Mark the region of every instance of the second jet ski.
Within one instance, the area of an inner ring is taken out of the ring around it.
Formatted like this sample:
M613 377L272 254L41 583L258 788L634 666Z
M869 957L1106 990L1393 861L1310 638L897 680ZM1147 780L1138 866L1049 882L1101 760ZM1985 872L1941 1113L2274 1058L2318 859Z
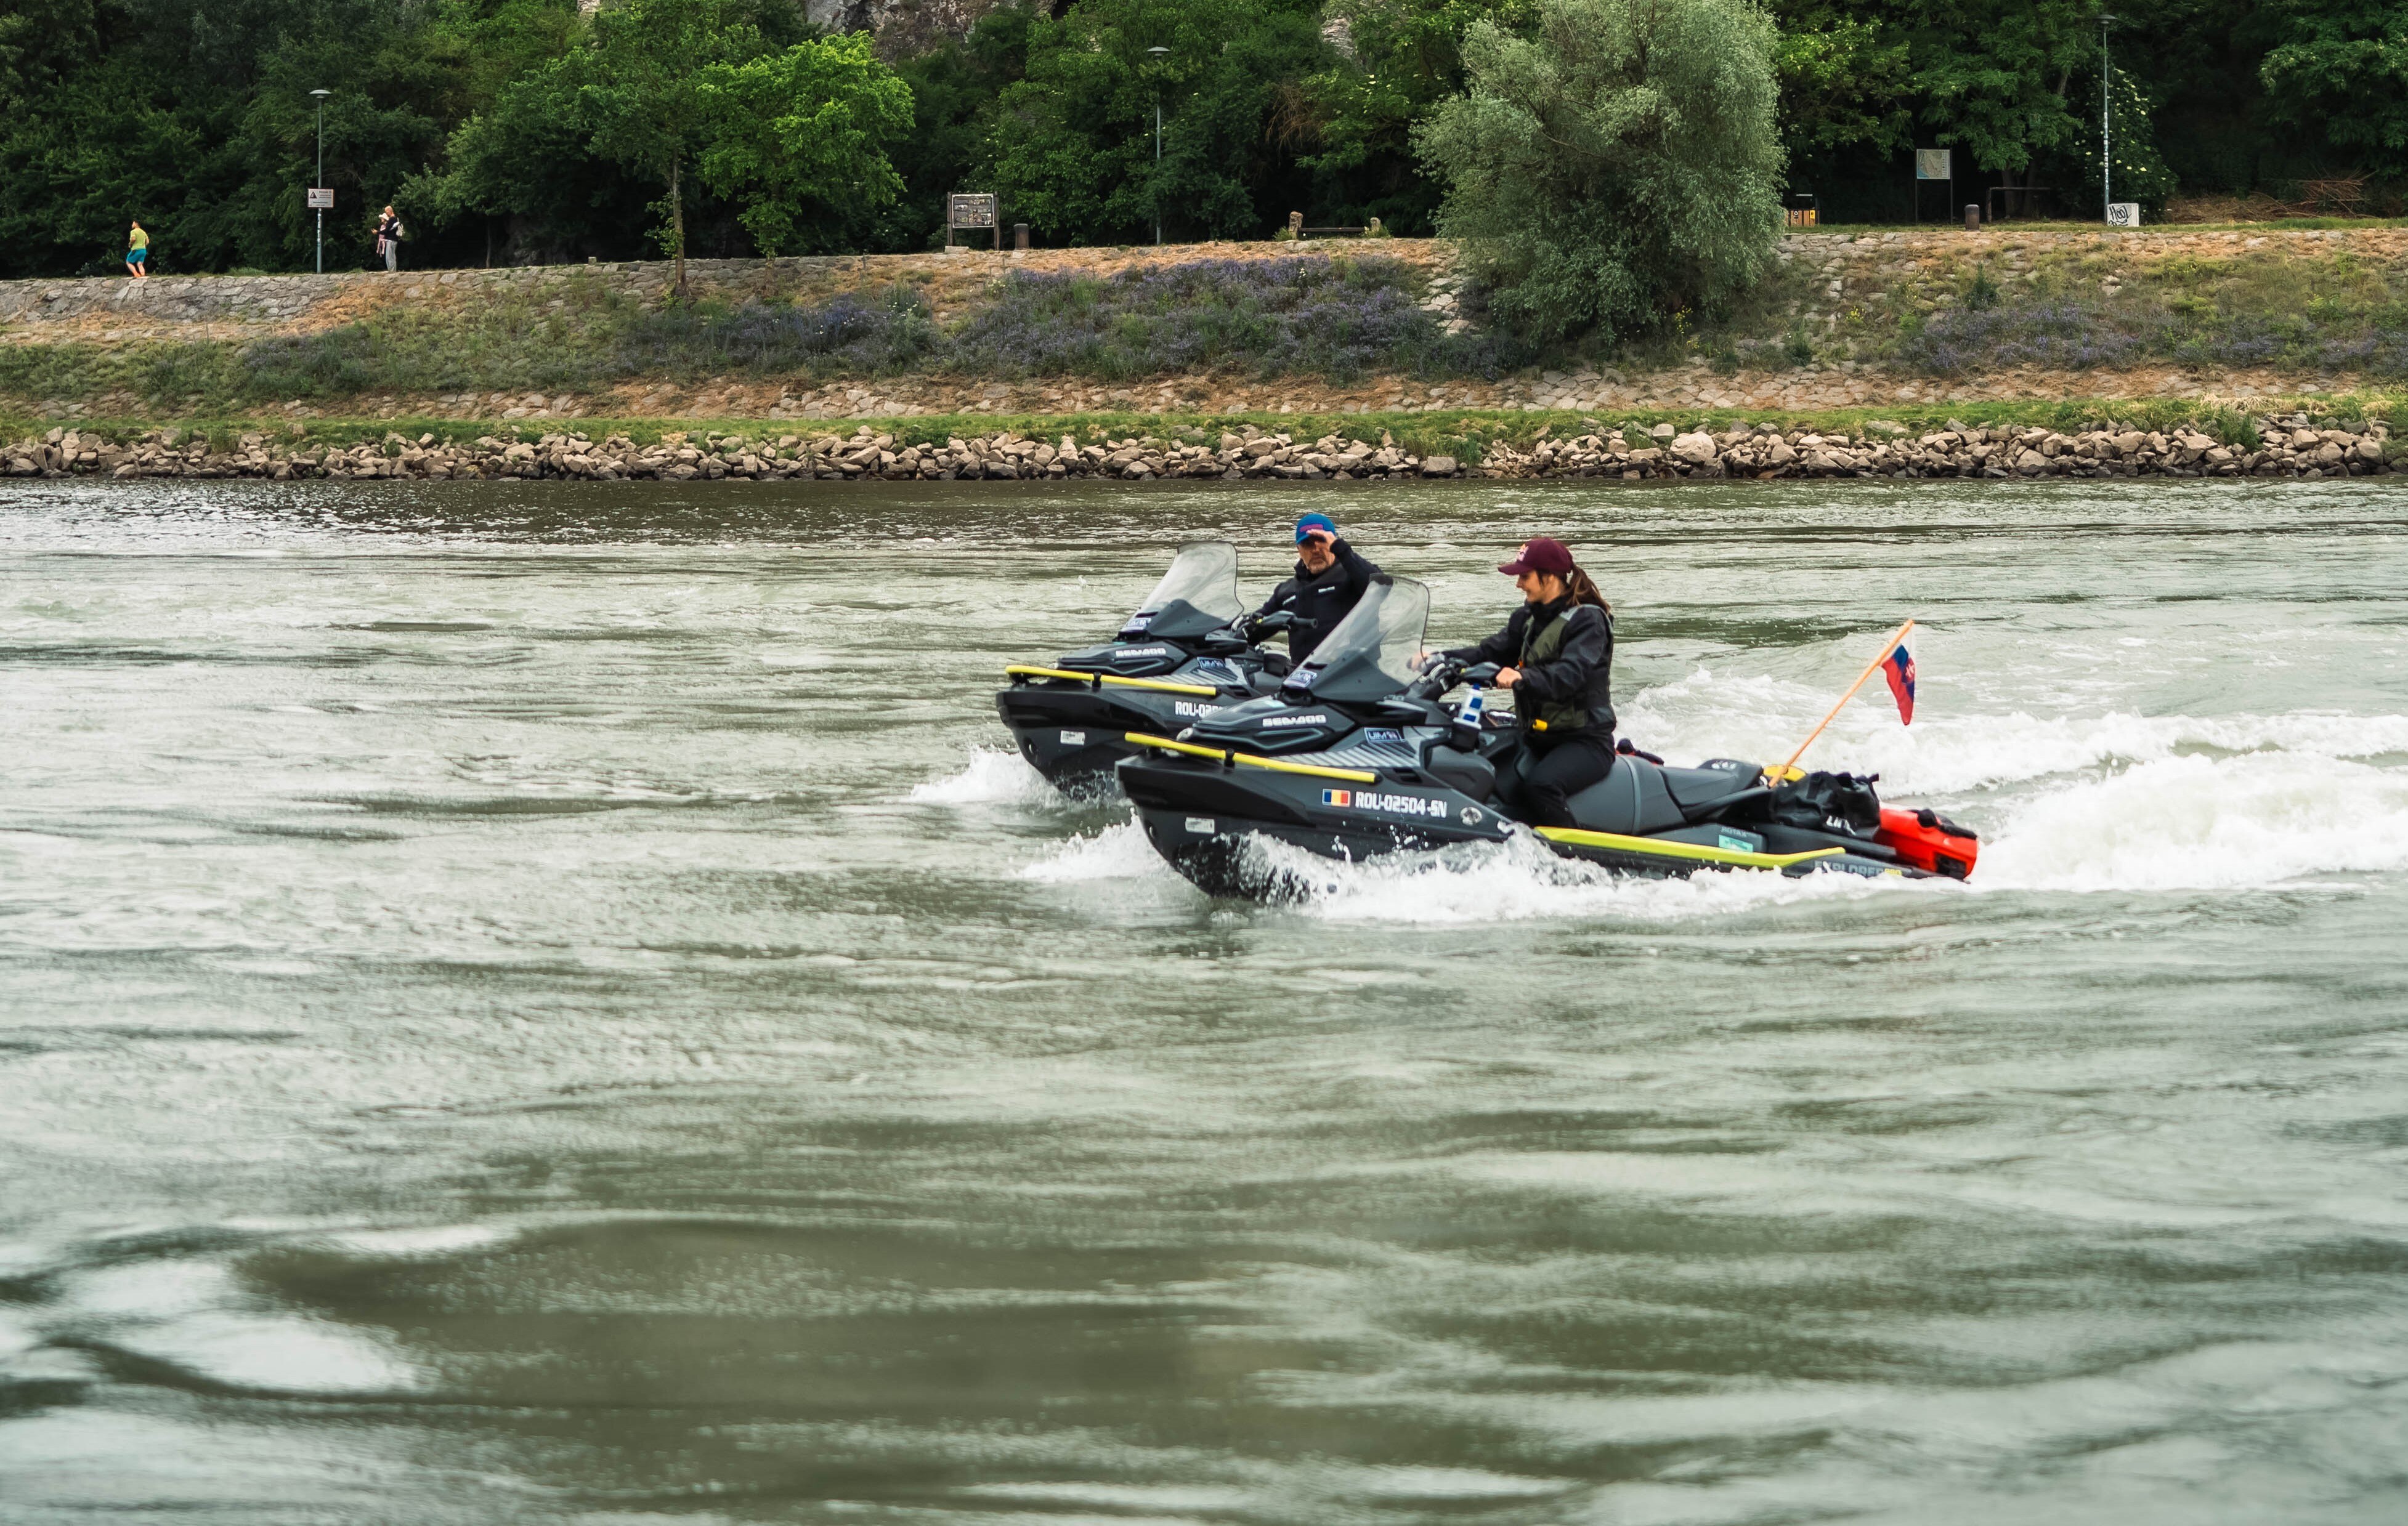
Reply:
M1493 678L1497 670L1438 660L1415 672L1429 598L1420 584L1382 575L1346 620L1270 694L1217 705L1178 732L1129 735L1142 754L1118 765L1120 780L1152 844L1184 876L1211 893L1275 898L1294 889L1294 876L1268 868L1254 843L1281 843L1322 858L1358 861L1502 841L1527 830L1554 852L1631 875L1684 876L1701 869L1967 877L1979 851L1973 834L1932 813L1882 806L1867 780L1831 773L1772 779L1757 763L1718 758L1695 768L1668 767L1646 754L1624 749L1605 778L1571 798L1575 826L1524 828L1499 805L1498 780L1520 744L1510 718L1483 713L1475 699L1451 706L1443 697L1460 683Z
M1162 735L1181 729L1223 703L1271 693L1291 669L1286 654L1256 646L1233 624L1246 613L1238 583L1238 552L1231 542L1213 540L1183 543L1164 576L1110 642L1068 653L1048 665L1011 665L1005 670L1010 685L996 694L997 710L1023 757L1060 789L1082 792L1111 789L1114 764L1138 750L1123 739L1130 732ZM1277 613L1259 622L1254 635L1267 635L1284 628L1289 617Z

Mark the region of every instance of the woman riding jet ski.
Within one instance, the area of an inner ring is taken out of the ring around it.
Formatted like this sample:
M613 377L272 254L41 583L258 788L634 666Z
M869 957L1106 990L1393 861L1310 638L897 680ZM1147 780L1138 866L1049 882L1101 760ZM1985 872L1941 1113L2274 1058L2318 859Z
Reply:
M1156 850L1207 892L1272 898L1289 891L1291 882L1248 849L1249 839L1270 839L1328 859L1357 860L1505 840L1523 828L1498 795L1498 774L1516 765L1517 723L1481 712L1478 694L1452 708L1441 698L1460 682L1493 681L1498 667L1440 655L1415 672L1429 598L1420 583L1382 575L1336 631L1270 694L1223 705L1179 733L1129 735L1143 753L1118 765L1121 783ZM1570 826L1537 826L1536 836L1556 853L1641 876L1684 876L1701 868L1965 877L1977 852L1971 834L1932 814L1881 807L1867 780L1820 774L1772 782L1756 763L1715 759L1696 769L1670 768L1633 751L1612 754L1605 777L1569 796Z
M1183 543L1165 575L1111 642L1067 654L1051 666L1014 665L1006 669L1011 684L996 695L997 707L1024 759L1064 790L1082 791L1109 787L1113 764L1136 751L1122 740L1125 732L1174 732L1224 701L1271 692L1292 665L1286 655L1252 646L1252 640L1286 628L1292 616L1275 613L1256 619L1246 631L1232 627L1246 612L1239 592L1236 548L1218 540Z

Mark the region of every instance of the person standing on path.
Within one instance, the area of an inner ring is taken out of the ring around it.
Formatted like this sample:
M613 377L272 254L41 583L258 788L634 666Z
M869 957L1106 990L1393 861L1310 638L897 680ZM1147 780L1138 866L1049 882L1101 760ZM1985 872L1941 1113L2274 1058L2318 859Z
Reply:
M397 273L398 251L404 234L401 222L392 206L388 205L383 207L381 216L376 229L377 251L382 258L389 273Z
M147 278L147 258L149 236L136 219L132 222L129 236L129 251L126 257L126 264L131 277L137 279Z

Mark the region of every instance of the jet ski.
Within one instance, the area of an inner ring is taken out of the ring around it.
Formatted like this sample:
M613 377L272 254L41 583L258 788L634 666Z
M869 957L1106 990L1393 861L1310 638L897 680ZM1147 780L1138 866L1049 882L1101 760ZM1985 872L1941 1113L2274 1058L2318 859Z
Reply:
M1177 732L1129 734L1138 754L1118 765L1119 779L1150 841L1181 873L1209 893L1281 900L1306 888L1249 849L1259 838L1325 858L1356 862L1503 842L1526 831L1556 854L1640 877L1684 877L1704 869L1966 878L1979 851L1975 834L1933 813L1881 806L1870 780L1840 773L1771 777L1758 763L1716 758L1693 768L1670 767L1625 745L1605 778L1571 798L1576 826L1526 828L1498 806L1497 779L1513 764L1520 735L1511 714L1484 710L1478 692L1455 706L1443 697L1461 684L1493 680L1497 668L1436 659L1416 672L1429 597L1420 583L1382 574L1351 613L1274 693L1223 701Z
M1286 654L1254 646L1233 625L1247 610L1239 592L1237 549L1229 541L1182 543L1164 577L1110 642L1066 654L1050 665L1012 665L1005 670L1010 684L996 695L997 709L1023 757L1056 786L1073 793L1111 789L1113 765L1135 753L1125 734L1169 734L1223 703L1273 693L1291 668ZM1289 617L1276 612L1258 627L1264 635L1284 628Z

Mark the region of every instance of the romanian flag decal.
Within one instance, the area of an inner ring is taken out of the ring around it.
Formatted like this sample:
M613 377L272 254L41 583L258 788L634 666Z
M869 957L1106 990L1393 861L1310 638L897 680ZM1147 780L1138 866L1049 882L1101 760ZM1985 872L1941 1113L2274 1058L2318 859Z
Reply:
M1353 794L1351 791L1324 789L1321 792L1321 803L1326 806L1347 807L1352 806Z

